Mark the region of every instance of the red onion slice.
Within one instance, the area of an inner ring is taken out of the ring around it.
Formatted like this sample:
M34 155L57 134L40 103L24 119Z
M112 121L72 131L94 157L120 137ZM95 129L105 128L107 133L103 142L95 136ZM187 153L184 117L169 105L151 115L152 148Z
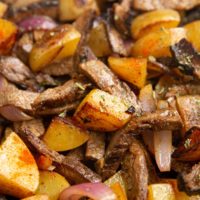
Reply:
M161 172L165 172L170 171L171 167L171 163L172 145L172 131L166 130L162 130L164 131L160 131L154 132L154 138L155 156L156 162L158 167Z
M34 15L30 17L21 21L19 24L19 26L22 30L22 31L26 32L36 30L47 30L55 28L57 26L56 22L51 19L50 17L39 15Z
M9 106L4 106L0 108L0 114L7 119L11 121L15 121L14 122L18 121L22 121L31 120L32 118L32 117L26 114L18 108L14 107L15 106L7 105Z
M78 200L82 197L87 197L96 200L117 200L117 198L113 191L107 186L105 184L101 183L83 183L85 184L81 184L73 186L72 186L64 190L61 194L59 200Z

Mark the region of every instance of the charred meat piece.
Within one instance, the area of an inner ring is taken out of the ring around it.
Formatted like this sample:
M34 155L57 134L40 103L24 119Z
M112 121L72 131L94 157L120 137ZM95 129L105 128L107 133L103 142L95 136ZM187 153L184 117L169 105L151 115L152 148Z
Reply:
M102 158L103 158L103 157L105 153L105 134L101 133L91 132L90 134L90 138L87 143L86 152L86 157L87 159L96 161Z
M172 156L176 159L182 161L200 161L200 128L198 128L194 127L186 133L186 135L184 139L178 147L173 153Z
M163 0L133 0L133 6L135 9L144 10L151 10L167 8L175 9L180 10L188 10L200 4L200 1L198 0L189 0L191 1L185 0L180 1L176 0L167 0L169 1Z
M196 52L191 43L186 40L187 39L182 39L180 42L172 46L171 47L171 52L174 57L176 60L177 61L179 70L184 73L188 75L193 75L198 79L200 79L200 55Z
M147 199L147 192L149 176L148 172L148 168L145 155L144 150L141 144L135 139L133 139L129 151L126 155L122 165L122 168L125 173L125 179L127 183L128 189L128 199L133 200L143 200Z
M179 130L182 126L182 122L180 117L177 111L175 110L159 110L153 113L148 113L138 118L132 117L131 121L123 128L115 133L111 139L111 140L106 151L105 157L105 161L104 166L102 170L102 174L103 178L107 178L113 175L119 167L122 160L131 143L133 135L136 135L142 133L147 133L148 135L148 131L157 130Z
M200 127L200 96L198 95L194 96L191 96L187 95L189 96L185 96L179 97L177 99L177 107L181 117L183 121L184 127L184 131L187 131L195 126Z
M135 108L135 109L137 113L140 109L135 95L130 89L126 83L120 81L108 67L102 62L98 60L89 60L89 61L81 63L80 66L80 68L84 74L85 74L101 89L111 94L123 99L129 104Z
M34 148L40 153L48 157L54 161L54 165L56 165L56 171L57 171L62 175L66 177L70 182L78 184L78 183L89 182L101 182L101 178L91 170L84 165L79 161L73 158L63 156L55 151L48 149L48 147L44 144L42 140L41 140L34 134L29 130L25 128L24 135Z
M46 90L37 97L37 98L32 105L36 112L42 111L46 109L50 109L60 107L62 107L73 102L74 101L78 100L82 97L83 97L86 91L87 84L84 82L73 80L69 80L71 81L67 81L64 85L55 87L56 88L51 88ZM83 86L80 88L79 85ZM82 88L84 88L84 90L80 89Z
M70 151L67 155L67 157L68 157L81 161L83 161L85 157L84 153L85 151L83 147L84 146L81 146L77 148Z

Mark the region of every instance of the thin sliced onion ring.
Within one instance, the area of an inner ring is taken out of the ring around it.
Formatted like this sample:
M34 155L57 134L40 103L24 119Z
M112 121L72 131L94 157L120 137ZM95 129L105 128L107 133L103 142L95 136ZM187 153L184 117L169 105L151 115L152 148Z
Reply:
M107 186L105 184L101 183L85 183L83 184L75 185L68 188L64 190L61 194L59 198L59 200L78 200L82 197L86 197L90 198L94 200L117 200L117 198L113 191Z
M0 114L7 119L11 121L17 122L18 121L22 121L31 120L32 118L32 117L26 114L18 108L17 108L14 106L9 105L7 106L0 107Z
M56 22L51 19L50 17L39 15L34 15L30 17L21 21L19 24L19 28L20 27L22 31L26 32L36 30L49 30L55 28L57 26Z
M154 132L154 138L155 156L156 162L158 167L161 172L165 172L170 171L171 167L171 163L172 145L172 131L166 130L162 130L164 131L160 131Z

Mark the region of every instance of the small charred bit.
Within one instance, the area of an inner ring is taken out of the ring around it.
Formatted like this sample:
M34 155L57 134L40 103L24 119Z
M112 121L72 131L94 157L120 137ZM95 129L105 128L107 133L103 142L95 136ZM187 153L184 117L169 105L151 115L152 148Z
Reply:
M126 113L131 114L135 113L135 107L134 106L130 106L126 112Z
M182 25L183 25L187 24L196 20L199 20L200 18L200 6L199 6L197 7L196 7L193 9L186 12L182 20L181 26Z
M177 149L173 152L172 157L178 160L183 161L200 161L200 128L194 127L188 131L185 135L185 137L183 140L179 145Z
M101 133L91 132L90 134L90 138L87 143L86 149L86 153L85 155L88 160L96 161L102 159L104 157L105 151L105 134Z
M178 68L179 70L187 75L193 75L198 79L200 79L200 56L195 50L191 43L186 40L187 39L182 39L181 41L170 47L173 56L176 60L178 64Z
M185 132L189 130L194 127L199 127L200 129L200 95L185 95L187 96L182 96L177 98L177 108L182 119L184 127L183 125L183 127Z
M29 1L29 3L28 5L26 0L24 0L24 5L22 2L20 6L12 3L12 1L9 5L9 8L6 16L8 19L13 21L17 23L21 21L21 20L33 15L45 15L55 19L57 19L58 15L58 0L40 0L36 1L36 0Z
M101 182L101 178L95 173L84 165L79 161L73 158L67 157L64 156L55 151L48 149L48 148L42 140L41 140L29 130L25 128L24 135L24 136L38 152L52 159L53 162L56 167L56 171L57 171L62 175L67 178L70 182L78 184L78 183L89 182L93 182L93 183L97 182Z

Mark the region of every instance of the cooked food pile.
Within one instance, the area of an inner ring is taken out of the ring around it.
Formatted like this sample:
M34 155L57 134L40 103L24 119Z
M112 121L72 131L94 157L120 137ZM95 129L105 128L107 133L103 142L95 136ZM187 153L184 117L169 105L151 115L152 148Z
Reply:
M0 190L0 200L14 199L33 200L76 200L80 199L111 200L187 200L200 199L200 11L200 0L194 0L87 0L1 0L0 5Z

